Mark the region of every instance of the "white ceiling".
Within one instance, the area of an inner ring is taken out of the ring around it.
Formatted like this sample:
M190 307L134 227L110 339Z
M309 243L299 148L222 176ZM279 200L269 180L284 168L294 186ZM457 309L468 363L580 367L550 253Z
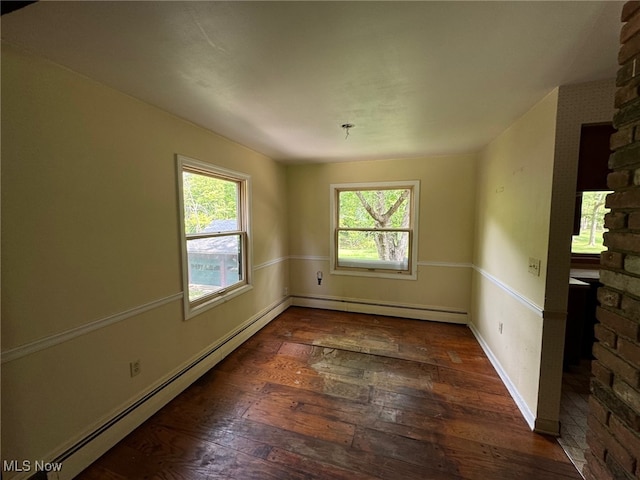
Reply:
M30 50L89 77L173 113L278 160L290 162L354 160L409 157L478 151L556 86L615 77L622 2L482 2L362 2L163 2L64 2L42 1L1 17L2 39ZM355 124L347 140L340 124L349 122Z

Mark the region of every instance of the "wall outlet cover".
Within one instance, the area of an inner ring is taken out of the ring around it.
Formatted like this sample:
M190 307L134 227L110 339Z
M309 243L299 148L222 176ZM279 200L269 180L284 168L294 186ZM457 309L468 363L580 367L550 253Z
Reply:
M536 276L540 276L541 260L531 257L529 257L528 268L528 272Z
M136 360L132 362L130 362L130 376L132 377L136 376L140 373L141 369L141 367L140 360Z

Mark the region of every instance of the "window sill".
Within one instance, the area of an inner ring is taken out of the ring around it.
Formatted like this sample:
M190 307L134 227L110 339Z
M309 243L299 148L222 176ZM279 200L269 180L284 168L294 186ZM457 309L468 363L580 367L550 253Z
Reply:
M600 262L600 254L572 254L571 259L571 268L575 268L580 269L580 268L587 269L594 268L599 268Z
M351 269L332 269L329 273L336 275L358 276L363 277L377 278L401 280L417 280L417 273L409 273L393 271L385 272L379 270L375 271Z
M187 296L185 293L184 312L184 319L188 320L217 306L228 301L253 289L252 284L247 284L234 289L226 293L217 296L197 306L192 306L188 301Z

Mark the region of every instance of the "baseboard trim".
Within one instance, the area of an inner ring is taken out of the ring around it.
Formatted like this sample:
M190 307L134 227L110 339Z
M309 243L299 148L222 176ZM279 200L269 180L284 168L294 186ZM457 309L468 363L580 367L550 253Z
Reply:
M63 463L61 472L50 472L47 478L58 480L72 479L132 431L149 418L254 334L287 309L293 302L287 297L269 306L246 321L223 339L209 346L162 380L141 396L90 432L84 435L71 446L49 456L51 463Z
M473 323L469 323L469 327L498 374L523 416L532 431L537 431L536 428L537 419L524 400L497 358L493 353L489 346Z
M295 306L361 313L372 314L442 322L467 325L468 321L468 312L458 311L444 307L435 307L416 305L389 304L380 302L373 302L368 300L333 297L311 296L293 295L291 304Z
M535 424L534 431L537 433L549 435L554 436L559 436L560 432L560 422L556 420L544 419L538 418L535 420Z

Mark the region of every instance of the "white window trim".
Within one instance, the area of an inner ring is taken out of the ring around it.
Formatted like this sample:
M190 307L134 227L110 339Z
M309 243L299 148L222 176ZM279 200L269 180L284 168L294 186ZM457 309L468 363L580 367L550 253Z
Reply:
M419 190L420 180L411 180L409 181L379 182L345 183L337 184L330 184L330 274L380 278L387 278L407 280L417 280L418 237L419 227L418 223L419 215L420 194ZM404 188L411 188L413 192L411 196L411 223L413 227L411 246L410 273L394 271L386 272L379 270L374 271L343 268L337 266L336 236L335 234L338 224L336 200L338 190L349 189L371 189Z
M181 246L182 279L183 291L184 319L188 320L216 306L253 289L252 282L252 255L253 251L251 229L251 179L250 175L217 166L178 154L176 156L177 172L179 223ZM245 263L245 283L229 290L220 292L214 295L209 299L201 303L194 305L189 299L187 239L185 229L183 183L183 172L186 167L200 170L204 172L234 178L244 184L244 198L245 208L241 214L245 216L243 220L246 234L246 244L243 259Z

